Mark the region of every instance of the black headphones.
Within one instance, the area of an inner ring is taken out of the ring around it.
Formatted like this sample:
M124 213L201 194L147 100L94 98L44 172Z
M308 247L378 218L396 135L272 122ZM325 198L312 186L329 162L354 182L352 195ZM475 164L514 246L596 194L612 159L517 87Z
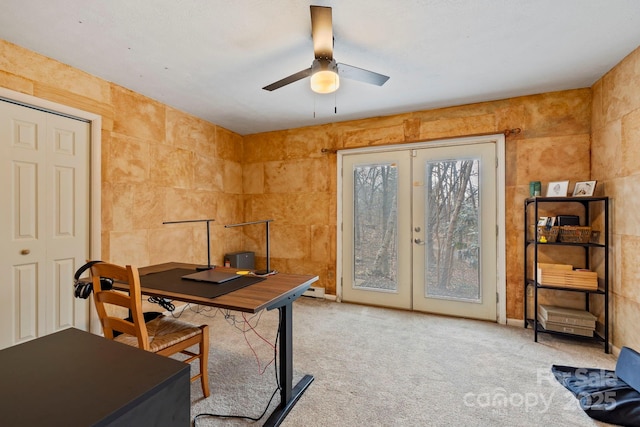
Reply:
M102 262L97 260L95 261L91 261L82 266L75 272L74 279L74 294L76 298L81 298L85 299L89 297L93 290L93 287L91 279L87 279L90 281L80 280L80 276L87 270L91 268L94 264ZM111 278L107 278L102 277L100 278L102 290L108 290L112 289L113 284L113 280Z

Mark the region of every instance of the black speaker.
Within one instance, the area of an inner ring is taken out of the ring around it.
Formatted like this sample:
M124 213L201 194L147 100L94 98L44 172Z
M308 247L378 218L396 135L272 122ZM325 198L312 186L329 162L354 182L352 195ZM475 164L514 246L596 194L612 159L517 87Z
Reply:
M580 225L580 221L579 216L575 215L558 215L556 218L556 224L554 225L561 226L578 226Z
M95 264L103 261L95 260L97 261L91 261L82 266L75 272L74 279L74 294L76 298L81 298L85 299L89 297L93 290L92 282L90 278L89 281L80 280L80 276L87 270L91 268ZM102 289L106 290L110 290L113 285L113 280L110 278L106 278L102 277L100 278Z

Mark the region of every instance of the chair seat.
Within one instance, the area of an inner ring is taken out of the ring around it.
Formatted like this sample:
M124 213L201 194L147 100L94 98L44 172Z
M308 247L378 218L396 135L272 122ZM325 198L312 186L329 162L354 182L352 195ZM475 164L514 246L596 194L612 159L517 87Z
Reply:
M155 353L184 340L200 334L201 330L198 326L165 316L161 316L145 324L148 330L150 351ZM138 337L127 334L121 334L114 338L114 340L134 347L138 347Z

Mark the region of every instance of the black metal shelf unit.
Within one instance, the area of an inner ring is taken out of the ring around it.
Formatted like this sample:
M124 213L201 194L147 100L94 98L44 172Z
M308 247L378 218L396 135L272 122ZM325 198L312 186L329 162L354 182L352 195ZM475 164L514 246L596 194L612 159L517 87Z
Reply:
M524 312L524 328L531 326L534 331L534 341L538 342L538 333L546 333L554 335L584 340L594 340L603 342L605 352L609 353L609 243L609 226L608 197L535 197L524 200ZM566 292L576 292L584 294L586 311L590 311L590 300L591 296L603 298L603 317L601 327L596 329L593 337L587 337L548 330L543 327L538 321L538 293L545 290L550 290ZM604 277L599 278L599 285L598 289L589 290L545 285L540 284L538 278L538 252L546 246L560 246L579 247L584 249L584 268L589 269L593 250L604 250L603 258L604 262ZM592 205L601 204L603 215L603 243L539 242L537 238L537 221L539 217L539 209L542 204L553 204L557 203L576 203L582 205L585 225L591 225L590 213ZM533 318L528 316L528 287L533 288ZM533 246L533 273L528 269L529 261L528 247ZM534 226L533 236L528 232L530 224Z

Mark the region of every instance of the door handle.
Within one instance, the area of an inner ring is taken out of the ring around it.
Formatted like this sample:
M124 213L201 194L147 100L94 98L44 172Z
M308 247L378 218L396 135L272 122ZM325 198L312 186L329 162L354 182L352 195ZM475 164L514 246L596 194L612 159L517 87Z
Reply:
M22 254L20 255L26 255L30 254L30 250L28 249L22 249L20 253Z
M415 238L414 240L414 244L415 243L419 245L425 245L425 242L423 241L419 238Z

